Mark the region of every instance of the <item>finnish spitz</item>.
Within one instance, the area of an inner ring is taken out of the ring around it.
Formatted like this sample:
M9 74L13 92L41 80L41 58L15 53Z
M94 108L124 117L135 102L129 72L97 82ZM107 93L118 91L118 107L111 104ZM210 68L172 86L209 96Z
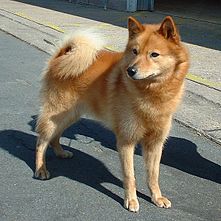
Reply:
M181 42L179 34L172 18L168 16L159 25L142 24L133 17L128 18L129 39L124 52L113 52L105 49L102 41L96 34L85 32L78 32L64 41L49 61L42 81L41 96L42 105L36 128L39 135L36 148L36 168L35 177L42 179L48 179L50 175L46 168L45 155L48 145L52 146L55 153L59 158L72 158L72 153L63 149L59 143L59 139L65 129L75 122L84 114L90 114L103 123L115 133L117 140L117 147L120 157L122 168L125 193L124 204L129 211L137 212L140 208L136 193L133 156L136 143L141 143L152 202L159 207L171 208L171 203L166 197L162 196L158 181L161 155L163 146L169 132L173 115L181 99L185 77L189 64L187 51Z

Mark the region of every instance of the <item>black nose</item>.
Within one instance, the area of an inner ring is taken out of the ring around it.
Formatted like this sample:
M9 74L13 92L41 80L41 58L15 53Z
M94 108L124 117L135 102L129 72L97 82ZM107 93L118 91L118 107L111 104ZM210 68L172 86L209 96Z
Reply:
M137 73L137 71L136 67L132 66L128 68L127 71L129 76L132 77Z

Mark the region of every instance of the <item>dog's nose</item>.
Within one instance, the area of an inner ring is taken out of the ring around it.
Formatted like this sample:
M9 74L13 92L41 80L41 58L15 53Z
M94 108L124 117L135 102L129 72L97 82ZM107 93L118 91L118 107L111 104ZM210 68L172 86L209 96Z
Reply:
M136 67L132 66L128 68L127 71L128 75L131 77L133 77L137 72L137 71Z

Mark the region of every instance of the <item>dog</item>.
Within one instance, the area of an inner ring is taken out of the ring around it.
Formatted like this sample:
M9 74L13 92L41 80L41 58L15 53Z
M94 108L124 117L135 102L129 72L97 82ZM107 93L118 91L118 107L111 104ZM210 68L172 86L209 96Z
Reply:
M102 122L116 134L117 146L122 166L124 190L125 191L124 206L130 211L135 212L139 211L139 203L137 199L133 157L136 144L141 143L148 186L150 190L152 202L159 207L169 208L172 204L166 197L162 196L158 181L160 162L163 146L168 136L171 127L172 117L182 97L185 77L189 66L189 58L187 50L181 42L180 36L172 18L168 16L159 24L142 24L133 17L128 17L128 30L129 34L128 41L124 52L115 52L105 49L103 41L96 34L85 31L76 33L65 40L50 59L43 76L41 92L41 110L37 122L36 130L38 134L36 149L36 166L35 177L42 179L49 179L50 175L46 167L45 156L47 147L51 145L57 157L70 158L73 154L61 147L59 140L64 130L79 119L82 114L90 114L96 119Z

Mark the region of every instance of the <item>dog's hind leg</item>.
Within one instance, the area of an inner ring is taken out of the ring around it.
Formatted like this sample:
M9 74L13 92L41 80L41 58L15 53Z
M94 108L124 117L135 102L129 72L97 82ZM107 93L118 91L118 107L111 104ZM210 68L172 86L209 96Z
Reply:
M49 143L48 140L41 138L41 136L40 135L37 141L36 150L36 164L35 177L38 178L43 179L41 180L49 179L50 175L46 168L45 156L47 148Z
M46 161L45 157L47 148L49 144L51 144L57 156L63 158L71 158L73 154L69 151L64 150L61 146L59 142L59 139L64 130L65 129L78 119L78 117L74 116L72 115L74 114L69 114L66 112L65 114L61 113L60 114L49 117L49 115L47 114L41 114L38 121L37 131L39 134L36 147L36 167L35 176L36 178L45 179L49 179L50 175L46 167Z
M59 141L61 136L63 132L62 130L61 132L54 137L51 141L50 144L54 151L56 156L60 158L72 158L73 154L72 152L68 151L63 149Z

